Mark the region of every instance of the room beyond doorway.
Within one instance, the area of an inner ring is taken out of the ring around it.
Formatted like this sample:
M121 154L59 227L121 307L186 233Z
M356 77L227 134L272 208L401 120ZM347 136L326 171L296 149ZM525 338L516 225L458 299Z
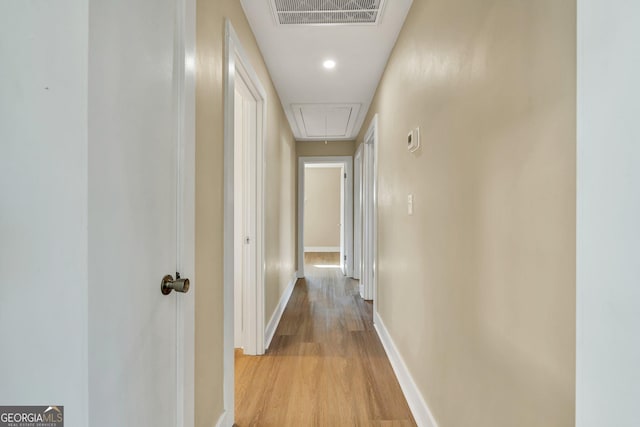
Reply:
M304 213L304 253L330 253L339 254L344 251L344 229L343 224L344 220L343 197L344 187L343 183L344 165L338 164L305 164Z
M298 171L298 278L304 277L304 252L323 253L339 253L340 267L343 274L350 277L352 273L353 265L352 255L353 249L353 202L352 167L353 161L351 156L330 156L326 157L300 157Z

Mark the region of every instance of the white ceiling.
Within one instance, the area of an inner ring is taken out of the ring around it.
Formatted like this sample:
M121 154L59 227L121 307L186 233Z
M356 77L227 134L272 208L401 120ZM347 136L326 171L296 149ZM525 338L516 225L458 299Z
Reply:
M279 25L274 12L273 0L240 0L252 28L294 134L297 140L354 140L359 133L391 51L413 0L387 0L381 2L381 10L375 24ZM327 58L337 61L334 70L326 70L322 64ZM307 8L323 2L316 0L296 0ZM346 1L353 5L364 0ZM323 3L341 3L334 0L330 0Z

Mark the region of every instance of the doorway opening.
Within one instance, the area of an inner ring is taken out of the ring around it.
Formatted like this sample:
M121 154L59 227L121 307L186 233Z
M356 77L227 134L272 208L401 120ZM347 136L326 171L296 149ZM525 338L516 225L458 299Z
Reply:
M360 185L359 192L360 206L359 215L356 221L360 232L359 239L361 239L359 256L360 274L360 284L361 294L364 300L374 300L374 311L378 309L376 303L377 283L377 166L378 128L378 115L376 114L372 120L361 145L358 150L360 158L359 177Z
M344 275L344 250L344 173L344 165L340 163L306 163L304 171L305 175L304 202L304 242L305 264L309 263L309 256L315 254L317 259L323 260L323 267L341 269Z
M328 156L326 157L300 157L298 171L298 278L304 278L305 253L319 253L339 267L344 275L351 277L353 269L353 201L352 166L353 160L351 156Z
M224 123L224 269L224 346L223 351L224 383L223 389L225 411L219 425L232 425L235 417L235 366L234 357L236 347L248 355L261 355L265 353L264 238L264 170L267 98L265 90L251 65L229 20L225 24L226 57Z

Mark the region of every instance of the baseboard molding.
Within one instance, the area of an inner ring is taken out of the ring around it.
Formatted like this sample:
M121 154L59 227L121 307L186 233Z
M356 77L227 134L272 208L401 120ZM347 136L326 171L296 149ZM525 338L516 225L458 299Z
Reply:
M299 273L295 272L292 278L289 282L286 288L282 294L278 304L265 329L265 350L268 348L275 333L277 327L280 321L285 308L289 300L294 288L298 278L298 274Z
M227 423L226 420L227 416L227 412L226 411L222 413L217 422L215 425L215 427L228 427L232 425L232 423Z
M382 320L377 312L374 312L374 326L382 343L394 371L416 422L419 427L438 427L434 417L424 399L410 373Z
M338 246L336 247L306 247L304 248L304 252L340 252L340 247Z

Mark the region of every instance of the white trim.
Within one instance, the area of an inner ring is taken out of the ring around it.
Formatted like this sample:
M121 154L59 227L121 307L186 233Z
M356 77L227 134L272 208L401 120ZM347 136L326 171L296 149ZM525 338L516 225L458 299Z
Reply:
M339 246L335 247L317 247L311 246L313 247L305 247L304 250L305 254L307 252L340 252L340 248Z
M379 145L379 116L376 112L374 116L372 125L373 129L373 141L374 147L373 155L374 159L373 172L373 285L374 312L377 312L377 299L378 283L377 279L378 259L378 163L379 159L378 155Z
M378 313L374 311L374 326L381 341L406 399L416 422L419 427L438 427L435 418L420 392L403 359L384 324Z
M346 276L351 277L353 270L353 156L325 156L315 157L301 156L298 159L298 203L297 211L298 221L298 231L297 235L298 247L297 254L298 266L298 278L304 278L304 175L304 171L307 163L312 164L324 163L325 164L342 164L347 175L345 186L346 190L344 195L342 216L343 214L345 219L344 234L344 239L345 253L347 257L346 270Z
M340 163L319 163L315 164L305 164L305 168L310 169L327 169L342 168L344 164Z
M266 93L246 54L230 21L225 18L225 38L224 109L224 160L223 175L224 179L223 276L223 318L224 322L223 361L223 385L224 407L230 419L224 422L229 425L233 424L235 400L234 373L234 201L234 124L235 78L240 75L255 95L262 114L257 127L260 134L257 139L257 157L256 174L259 184L256 189L257 205L260 211L256 220L256 274L254 299L252 304L247 307L247 311L254 317L248 324L253 335L245 349L247 353L264 354L264 325L265 319L264 310L265 300L264 291L265 271L264 254L265 250L264 227L264 208L265 172L263 167L266 147L267 103Z
M286 288L282 294L278 304L273 313L266 327L265 334L265 347L268 348L272 340L278 325L294 289L295 285L297 282L297 272L295 272L292 278L289 282Z
M226 419L227 417L227 412L226 411L222 413L219 418L215 425L215 427L230 427L234 424L232 423L234 422L228 423Z
M176 122L174 134L177 143L176 162L177 171L176 215L177 223L176 236L177 248L176 271L189 278L191 283L190 292L176 297L176 375L177 391L176 426L181 427L193 427L195 423L195 295L196 289L195 266L195 66L195 33L196 9L195 0L177 0L176 5L176 27L174 44L175 58L174 66L176 74L174 90L176 98L175 106Z
M225 62L225 74L224 145L223 152L224 162L223 171L224 181L223 260L223 346L223 403L225 411L234 411L235 403L234 371L235 367L234 350L234 292L233 284L234 278L234 186L233 182L234 174L234 136L235 56L231 52L230 46L233 42L232 29L230 23L226 19L225 32L226 55ZM218 423L226 418L224 412Z

